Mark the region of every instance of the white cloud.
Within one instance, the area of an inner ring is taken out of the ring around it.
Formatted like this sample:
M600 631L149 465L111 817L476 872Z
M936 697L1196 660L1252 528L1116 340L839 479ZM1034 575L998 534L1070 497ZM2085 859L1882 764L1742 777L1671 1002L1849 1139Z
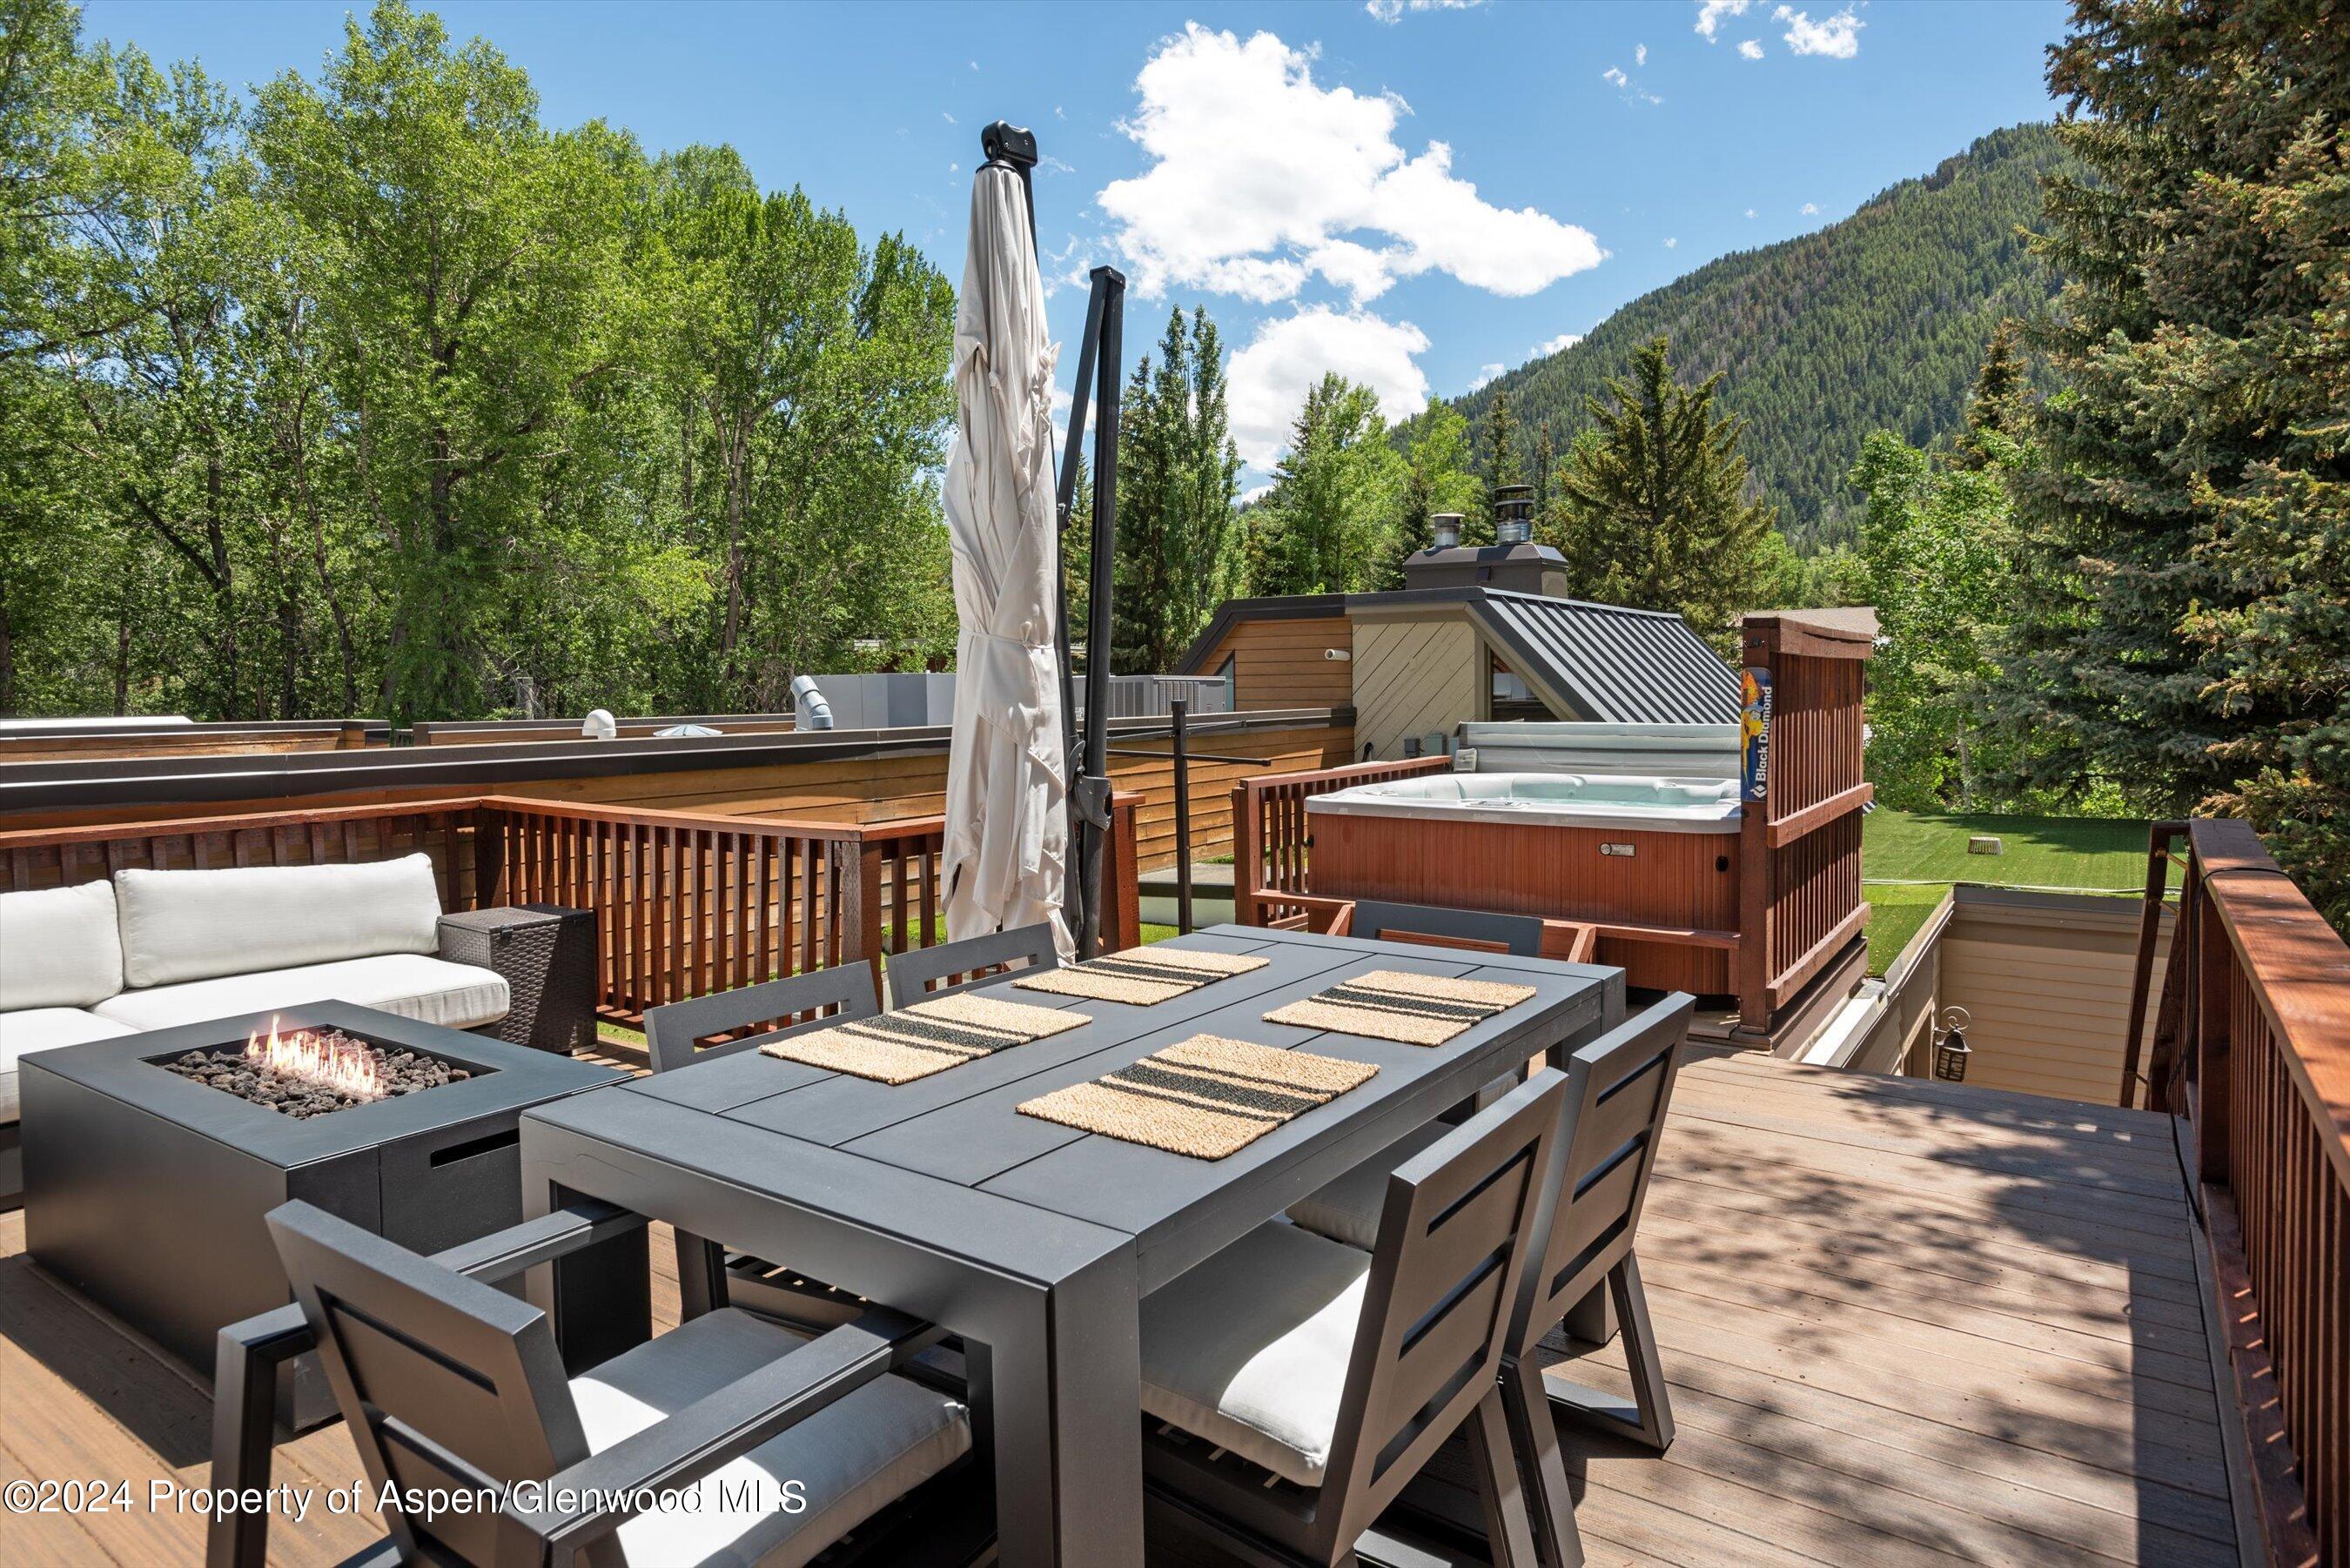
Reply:
M1482 5L1485 0L1366 0L1364 10L1376 20L1383 24L1393 25L1407 12L1451 11L1470 9Z
M1648 47L1643 43L1638 43L1635 51L1636 66L1644 67L1648 58Z
M1315 272L1348 289L1358 305L1399 278L1440 270L1472 286L1509 296L1529 295L1605 258L1591 233L1531 208L1499 208L1451 171L1452 150L1440 140L1409 157L1393 134L1408 107L1398 99L1319 86L1311 76L1312 57L1263 32L1246 39L1191 24L1162 43L1137 77L1139 111L1121 128L1149 158L1143 173L1105 186L1097 200L1115 224L1139 294L1152 297L1174 286L1237 294L1260 303L1293 296Z
M1776 20L1789 24L1784 37L1793 53L1801 56L1822 56L1842 59L1853 58L1858 52L1857 32L1865 25L1849 7L1815 24L1807 15L1786 5L1779 5L1773 14Z
M1603 78L1616 88L1628 99L1634 99L1652 105L1658 105L1663 102L1661 98L1642 88L1629 79L1618 67L1612 66L1602 72Z
M1802 205L1800 211L1803 215L1816 215L1821 210L1815 202L1807 202Z
M1552 355L1580 342L1584 335L1576 333L1563 333L1534 346L1531 356L1537 358Z
M1744 215L1749 221L1757 217L1757 211L1751 207L1744 210Z
M951 126L959 123L951 112L941 111L941 117L947 124Z
M1232 355L1228 367L1232 433L1243 461L1255 471L1270 471L1287 444L1292 425L1308 390L1328 371L1371 388L1391 422L1419 411L1426 403L1430 385L1415 357L1429 348L1429 337L1410 323L1391 322L1367 311L1346 312L1317 305L1261 324L1250 342Z
M1603 72L1603 78L1620 88L1627 86L1627 77L1618 68L1611 66Z
M1764 47L1760 41L1753 39L1747 39L1740 42L1738 51L1742 57L1751 61L1759 60L1764 57Z
M1666 249L1676 249L1679 242L1677 237L1667 237L1663 243Z
M1506 368L1502 362L1492 362L1482 367L1478 374L1469 384L1467 389L1472 393L1490 384L1504 373Z
M1752 0L1699 0L1698 14L1694 30L1711 43L1716 41L1719 27L1724 19L1743 16Z
M1243 505L1253 504L1270 494L1274 488L1272 482L1268 482L1243 489L1238 497L1239 503Z

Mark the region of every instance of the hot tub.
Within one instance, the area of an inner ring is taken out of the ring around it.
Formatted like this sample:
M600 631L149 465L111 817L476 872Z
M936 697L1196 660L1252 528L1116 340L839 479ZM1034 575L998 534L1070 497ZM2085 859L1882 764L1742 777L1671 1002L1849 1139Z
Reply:
M1736 779L1565 773L1429 774L1358 786L1306 798L1313 888L1316 894L1528 914L1600 926L1599 961L1623 965L1628 985L1721 995L1733 989L1731 961L1737 940L1741 802Z
M1589 776L1572 774L1512 773L1432 774L1368 784L1309 798L1306 809L1315 815L1417 816L1430 814L1457 820L1618 829L1631 834L1661 830L1703 834L1736 834L1740 811L1737 781L1637 776Z

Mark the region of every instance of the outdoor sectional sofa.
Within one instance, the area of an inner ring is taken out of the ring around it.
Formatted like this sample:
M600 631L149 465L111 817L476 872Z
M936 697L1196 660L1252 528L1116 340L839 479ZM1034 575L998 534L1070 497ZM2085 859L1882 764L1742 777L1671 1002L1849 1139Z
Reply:
M460 1030L480 1030L506 1019L514 997L508 978L495 970L444 958L441 905L432 864L421 854L378 863L159 871L124 868L112 878L63 888L0 893L0 1206L14 1201L18 1190L19 1061L38 1051L180 1024L337 999Z

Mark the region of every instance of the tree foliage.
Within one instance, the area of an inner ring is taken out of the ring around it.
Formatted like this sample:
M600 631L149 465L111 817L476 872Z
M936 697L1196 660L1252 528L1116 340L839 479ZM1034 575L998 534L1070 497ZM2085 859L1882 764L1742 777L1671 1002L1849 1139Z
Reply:
M1249 582L1252 594L1271 595L1363 591L1376 586L1396 529L1405 480L1405 461L1388 439L1388 427L1373 391L1329 372L1309 390L1269 494L1253 514L1249 545Z
M1154 362L1148 355L1137 364L1125 391L1119 440L1118 536L1113 602L1114 670L1142 674L1170 670L1218 606L1239 589L1243 556L1235 510L1240 462L1230 428L1225 368L1217 328L1201 306L1187 322L1180 307L1172 312Z
M2025 580L2007 654L2004 719L2049 737L2018 779L2066 789L2106 779L2155 815L2192 807L2246 814L2335 921L2350 929L2350 63L2334 7L2317 0L2221 7L2153 0L2075 0L2072 30L2052 56L2051 86L2069 105L2064 137L2090 173L2051 185L2043 252L2068 281L2042 337L2056 386L2033 421L2046 459L2018 476Z
M730 150L693 148L657 162L603 123L548 128L526 77L484 41L452 42L436 17L389 0L348 23L343 45L314 79L288 73L240 105L191 67L161 71L138 52L84 44L65 0L0 0L0 131L8 161L0 284L0 711L182 711L209 719L380 711L400 718L496 712L524 675L556 710L775 707L795 670L931 653L947 643L952 619L933 482L951 419L951 290L933 266L893 235L869 242L796 192L762 193Z
M1726 649L1740 613L1766 598L1776 514L1768 504L1747 499L1747 467L1740 450L1742 421L1713 410L1719 373L1692 387L1675 381L1665 338L1656 338L1637 351L1629 377L1608 382L1607 399L1591 398L1586 410L1594 429L1573 446L1554 478L1554 514L1547 533L1557 541L1577 595L1609 603L1679 612L1701 634Z

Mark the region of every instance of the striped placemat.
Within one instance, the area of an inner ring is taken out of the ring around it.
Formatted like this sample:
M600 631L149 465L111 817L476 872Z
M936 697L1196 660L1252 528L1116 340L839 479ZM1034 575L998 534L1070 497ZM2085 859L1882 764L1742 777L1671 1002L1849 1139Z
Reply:
M1270 961L1262 957L1161 947L1137 949L1024 976L1014 982L1017 988L1146 1006L1164 1002L1216 981L1265 967Z
M1090 1022L1084 1014L965 993L932 999L886 1013L765 1044L759 1048L764 1054L892 1085L905 1084L995 1052L1073 1029Z
M1264 1014L1270 1022L1430 1046L1446 1043L1476 1023L1536 994L1535 986L1437 976L1406 971L1376 971L1365 973Z
M1064 1126L1207 1160L1225 1158L1295 1117L1355 1088L1378 1072L1374 1065L1201 1033L1157 1052L1102 1078L1066 1087L1017 1106L1020 1113Z

